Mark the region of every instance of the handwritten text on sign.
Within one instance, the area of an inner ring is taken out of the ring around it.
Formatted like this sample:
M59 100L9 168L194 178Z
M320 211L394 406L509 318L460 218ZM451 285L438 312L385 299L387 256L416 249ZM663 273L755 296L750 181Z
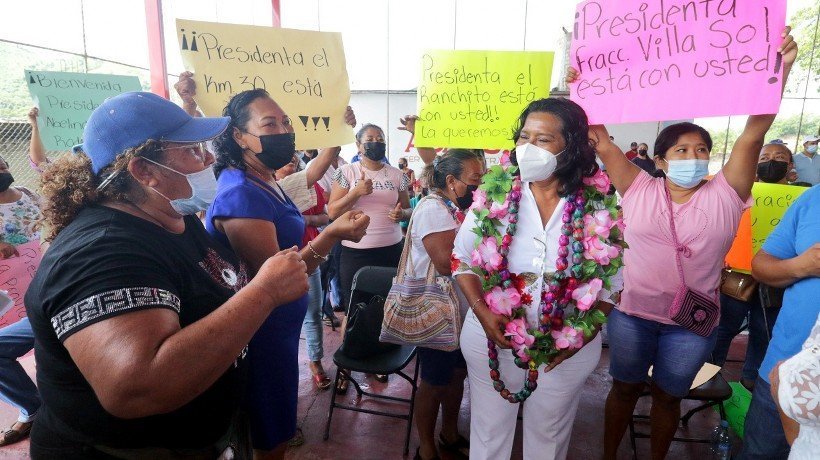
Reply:
M554 53L547 52L463 51L437 50L427 52L422 59L422 76L417 92L417 98L419 119L416 127L415 144L420 147L443 147L501 149L510 147L513 127L522 110L529 102L548 96Z
M232 96L243 91L259 88L266 89L291 119L296 135L296 146L300 149L331 147L350 143L354 140L352 129L344 123L344 114L350 98L349 84L341 34L335 33L203 22L177 19L177 27L182 59L186 69L193 72L197 88L197 103L207 116L219 116Z
M28 243L16 246L19 256L0 260L0 290L5 290L14 303L7 311L0 312L0 328L14 323L26 316L24 301L25 294L34 276L42 258L42 251L39 241L32 241Z
M40 113L38 120L42 140L47 150L69 150L75 145L82 143L83 130L92 111L108 98L125 92L142 90L141 84L136 76L40 71L26 70L25 75L28 88L35 105L39 107Z
M785 20L786 1L782 0L739 1L735 0L623 0L615 1L589 0L578 4L574 25L570 62L582 75L571 87L571 98L584 107L592 123L621 123L741 114L777 113L780 101L782 70L781 59L777 53Z
M769 235L779 223L788 208L807 188L794 186L756 182L753 187L754 204L751 210L752 238L752 253L757 253Z

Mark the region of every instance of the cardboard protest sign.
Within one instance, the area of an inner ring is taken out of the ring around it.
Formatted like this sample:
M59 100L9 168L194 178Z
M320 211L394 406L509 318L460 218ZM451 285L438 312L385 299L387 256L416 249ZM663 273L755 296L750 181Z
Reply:
M137 76L130 76L26 70L25 76L29 91L34 103L39 109L38 125L43 143L48 150L69 150L75 145L82 143L83 130L92 111L108 98L126 92L143 90Z
M422 58L421 80L417 90L418 120L416 124L415 144L420 147L443 147L497 149L510 148L514 124L521 112L529 102L548 96L553 62L553 52L467 51L436 50L425 53Z
M289 116L295 131L297 148L306 149L338 146L354 142L352 128L344 123L344 113L351 97L341 34L337 33L215 23L177 19L177 29L182 59L187 70L193 72L197 88L196 102L207 116L220 116L230 97L243 91L259 88L266 89Z
M15 247L20 255L11 258L0 260L0 289L7 292L13 303L0 311L0 328L14 323L26 316L24 301L25 294L34 276L42 258L42 251L39 241L32 241Z
M777 50L782 40L781 33L785 24L786 0L763 0L739 2L735 0L664 0L660 1L630 0L609 1L587 0L577 5L569 63L582 74L570 87L572 99L584 107L592 123L619 123L681 119L738 114L778 113L782 83L782 62Z
M754 204L751 210L752 244L753 253L757 253L769 235L779 223L789 206L808 188L804 187L756 182L753 187Z

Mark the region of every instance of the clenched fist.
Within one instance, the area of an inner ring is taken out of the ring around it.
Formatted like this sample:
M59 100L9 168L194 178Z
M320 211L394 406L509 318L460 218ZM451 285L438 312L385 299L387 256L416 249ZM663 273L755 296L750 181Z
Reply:
M308 283L307 268L295 246L281 251L271 257L264 263L250 283L269 295L274 304L278 306L298 299L308 292Z
M370 220L367 215L360 211L348 211L340 217L332 222L325 231L330 231L330 233L340 239L358 242L362 239L365 234Z

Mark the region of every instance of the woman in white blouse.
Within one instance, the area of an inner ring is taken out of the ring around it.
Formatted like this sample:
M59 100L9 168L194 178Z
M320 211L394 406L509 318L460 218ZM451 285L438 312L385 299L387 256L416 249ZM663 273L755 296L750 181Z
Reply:
M792 445L788 460L805 460L816 459L820 451L820 314L815 325L799 353L775 366L770 375L772 396L780 405L780 414L787 440Z
M484 170L483 157L479 152L461 149L451 149L425 167L422 177L429 186L432 193L422 199L415 208L407 237L411 239L411 251L412 267L408 266L408 272L422 278L432 263L438 275L451 275L451 258L456 234L473 199L473 193L480 184ZM419 347L418 353L421 369L421 378L415 404L415 423L419 435L420 445L415 458L421 460L438 458L435 431L440 406L442 415L442 424L438 439L440 450L463 454L469 451L469 442L459 434L457 424L467 369L460 349L449 352ZM460 295L462 314L467 310L466 300Z
M529 276L527 289L533 297L526 305L528 323L537 325L540 293L556 268L562 224L562 213L566 199L582 187L582 179L597 172L594 149L589 142L587 116L580 106L564 98L549 98L532 102L521 115L513 138L517 144L515 150L522 181L516 231L507 255L509 272ZM454 253L461 263L453 273L470 306L461 335L461 348L467 363L471 402L470 459L510 458L519 406L501 398L488 375L488 338L501 348L511 348L502 328L510 320L491 312L483 297L481 280L470 268L476 240L476 215L469 212L456 238ZM569 440L583 385L587 377L597 366L601 351L601 340L596 331L581 348L570 352L564 350L547 366L541 366L538 387L523 404L523 458L564 459L567 455ZM511 387L519 387L528 375L516 366L512 353L502 349L498 354L499 370ZM609 301L615 296L603 288L597 298ZM611 305L599 301L596 306L607 314ZM524 157L542 160L522 162ZM502 235L509 224L503 220ZM613 291L619 282L613 278Z

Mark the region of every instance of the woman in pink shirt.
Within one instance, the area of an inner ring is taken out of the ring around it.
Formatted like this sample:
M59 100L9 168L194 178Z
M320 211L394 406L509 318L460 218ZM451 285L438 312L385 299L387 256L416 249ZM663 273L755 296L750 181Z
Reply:
M652 397L651 422L651 459L664 459L679 423L681 399L687 394L696 374L712 352L716 337L720 273L724 258L731 245L743 210L751 205L751 190L756 174L757 159L765 136L776 114L750 115L744 130L735 143L729 160L711 180L706 180L712 143L709 133L700 126L690 123L680 123L667 127L659 133L653 149L666 178L654 178L629 161L611 141L604 126L590 127L590 135L621 199L626 227L625 238L629 246L624 255L624 288L620 305L609 316L610 368L613 385L606 402L605 417L604 458L613 459L647 379L649 367L654 366L650 389ZM778 52L783 56L784 85L798 49L786 27ZM679 269L688 288L703 297L677 309L676 297L682 285ZM568 78L573 81L577 73L571 70ZM676 261L676 253L680 253L680 270ZM674 218L674 228L670 222L670 208Z
M410 181L401 170L383 162L386 151L385 137L382 129L376 125L366 124L356 133L356 143L361 161L342 166L336 171L328 204L328 215L332 220L352 209L364 212L371 219L366 233L359 243L343 241L340 256L339 278L343 305L354 303L350 299L352 283L355 273L361 268L367 266L397 267L401 256L403 237L399 222L410 217L410 210L408 190ZM342 380L338 388L340 392L346 390L347 382Z

